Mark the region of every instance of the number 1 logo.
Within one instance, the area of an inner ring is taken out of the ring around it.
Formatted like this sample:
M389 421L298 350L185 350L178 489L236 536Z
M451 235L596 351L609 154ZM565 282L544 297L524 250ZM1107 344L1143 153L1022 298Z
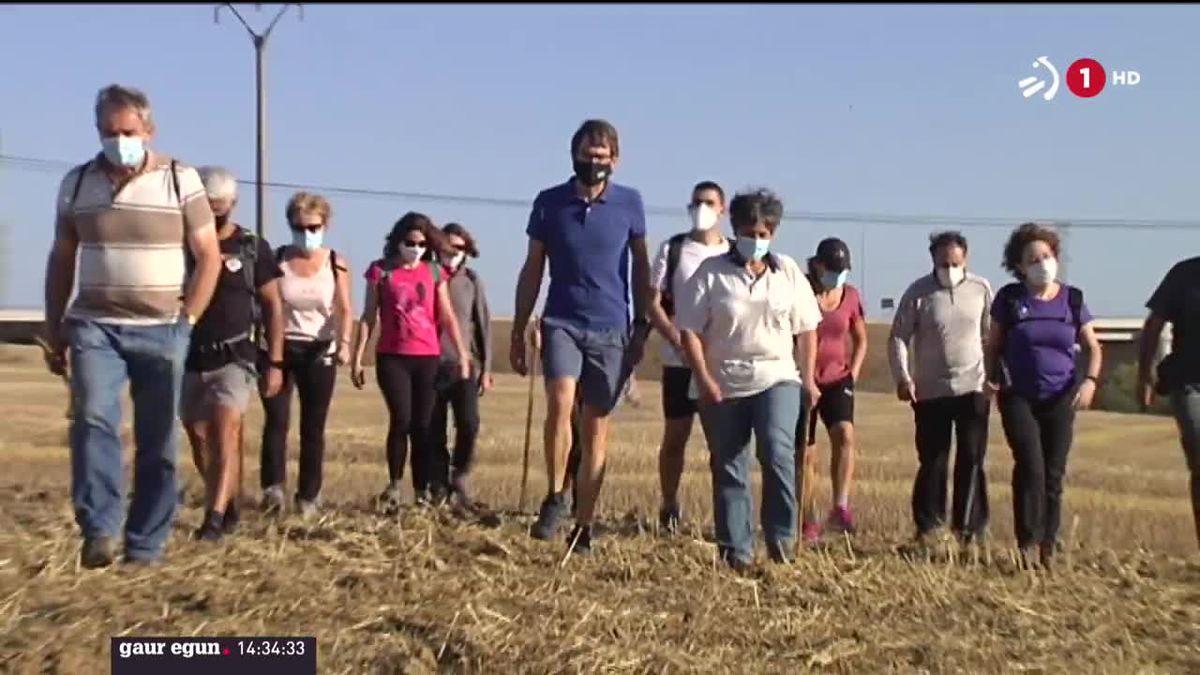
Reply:
M1066 75L1067 87L1077 96L1083 98L1090 98L1096 96L1104 89L1106 82L1105 70L1098 61L1088 58L1081 58L1072 63L1068 69Z

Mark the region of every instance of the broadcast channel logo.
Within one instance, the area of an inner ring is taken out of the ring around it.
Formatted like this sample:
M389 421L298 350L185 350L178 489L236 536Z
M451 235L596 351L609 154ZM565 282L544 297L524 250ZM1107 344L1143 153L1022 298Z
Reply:
M1079 98L1094 98L1104 90L1107 84L1114 86L1129 87L1138 85L1141 81L1141 74L1135 70L1113 70L1110 77L1098 60L1090 58L1080 58L1071 63L1061 79L1058 70L1046 56L1040 56L1032 64L1033 68L1041 69L1048 76L1032 75L1018 81L1018 86L1024 98L1028 99L1041 92L1044 101L1054 100L1063 79L1069 90Z

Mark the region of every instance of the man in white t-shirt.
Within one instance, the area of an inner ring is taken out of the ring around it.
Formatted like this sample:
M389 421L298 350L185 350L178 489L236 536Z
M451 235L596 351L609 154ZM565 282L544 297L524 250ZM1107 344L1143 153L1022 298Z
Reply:
M648 313L651 323L663 338L662 355L662 407L665 420L663 437L659 453L659 468L662 504L659 516L660 525L665 532L677 533L681 516L677 495L684 464L684 454L697 410L696 400L688 395L692 372L684 363L680 331L674 326L674 294L680 290L705 259L730 252L729 242L716 226L725 209L725 196L721 187L713 181L703 181L694 186L688 212L692 225L691 231L674 235L662 244L652 265L651 280L654 296Z

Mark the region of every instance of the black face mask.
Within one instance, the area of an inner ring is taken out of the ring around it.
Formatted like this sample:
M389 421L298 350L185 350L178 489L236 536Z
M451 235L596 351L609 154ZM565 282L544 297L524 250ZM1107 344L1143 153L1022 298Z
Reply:
M600 164L589 161L583 161L577 160L573 162L574 174L583 186L592 187L603 183L610 178L612 170L611 164Z

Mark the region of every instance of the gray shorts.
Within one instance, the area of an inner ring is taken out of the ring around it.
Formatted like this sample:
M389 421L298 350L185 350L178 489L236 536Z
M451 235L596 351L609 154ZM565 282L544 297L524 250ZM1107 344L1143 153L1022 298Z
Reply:
M631 374L627 353L630 337L628 331L622 328L595 331L583 329L552 319L542 319L542 362L546 381L569 377L577 380L578 394L583 403L608 412L615 408Z
M1180 431L1181 441L1190 473L1194 475L1200 474L1200 385L1190 384L1177 391L1173 392L1170 396L1173 412Z
M235 409L245 414L250 399L255 390L256 380L254 372L247 364L231 363L215 370L200 372L190 371L185 374L182 384L180 406L180 417L183 422L188 423L206 420L210 414L211 407L218 405Z

